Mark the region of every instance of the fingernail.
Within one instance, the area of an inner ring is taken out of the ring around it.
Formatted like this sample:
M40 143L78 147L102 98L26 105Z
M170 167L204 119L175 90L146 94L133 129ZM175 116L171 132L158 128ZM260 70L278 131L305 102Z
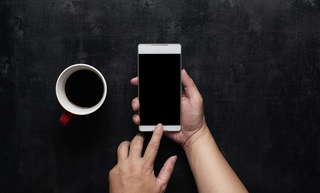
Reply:
M173 158L171 160L173 164L175 164L177 160L177 155L173 156Z
M162 128L163 127L161 123L160 122L157 126L157 129L161 130Z

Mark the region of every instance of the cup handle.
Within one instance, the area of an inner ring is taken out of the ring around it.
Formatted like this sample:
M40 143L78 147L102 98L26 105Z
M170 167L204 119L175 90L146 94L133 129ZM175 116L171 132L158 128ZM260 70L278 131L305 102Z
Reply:
M64 127L68 125L75 116L75 115L67 111L65 111L60 118L59 122L60 124L60 125L64 126Z

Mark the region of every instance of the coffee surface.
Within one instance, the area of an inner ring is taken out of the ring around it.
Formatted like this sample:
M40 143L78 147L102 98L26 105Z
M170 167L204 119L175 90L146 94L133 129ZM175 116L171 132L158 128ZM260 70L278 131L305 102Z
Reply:
M80 107L87 108L91 107L97 104L101 99L103 95L103 85L102 81L98 75L93 72L89 70L79 70L70 75L66 82L65 89L66 95L69 101L75 105Z

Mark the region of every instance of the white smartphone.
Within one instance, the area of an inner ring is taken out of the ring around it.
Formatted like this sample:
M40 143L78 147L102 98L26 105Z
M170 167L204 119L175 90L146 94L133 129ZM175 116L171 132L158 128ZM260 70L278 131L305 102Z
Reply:
M139 113L140 119L139 130L143 132L148 131L153 131L156 125L160 122L163 125L164 131L181 131L181 94L182 90L181 81L181 70L182 66L181 55L181 44L138 44L138 74L139 80L138 89L138 93L140 105Z

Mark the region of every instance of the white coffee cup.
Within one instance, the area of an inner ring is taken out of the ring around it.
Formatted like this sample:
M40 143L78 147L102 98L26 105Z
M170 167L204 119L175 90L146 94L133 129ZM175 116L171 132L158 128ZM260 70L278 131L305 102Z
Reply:
M65 69L59 76L56 83L56 87L55 89L57 98L60 104L65 110L59 121L59 122L62 126L66 126L73 118L76 115L87 115L92 113L99 109L104 102L107 94L107 85L105 80L102 74L95 68L89 65L85 64L74 64ZM69 100L66 94L65 86L67 81L70 76L71 75L80 70L88 70L95 73L100 79L102 83L103 87L103 91L102 96L99 102L93 106L89 107L81 107L74 104Z

